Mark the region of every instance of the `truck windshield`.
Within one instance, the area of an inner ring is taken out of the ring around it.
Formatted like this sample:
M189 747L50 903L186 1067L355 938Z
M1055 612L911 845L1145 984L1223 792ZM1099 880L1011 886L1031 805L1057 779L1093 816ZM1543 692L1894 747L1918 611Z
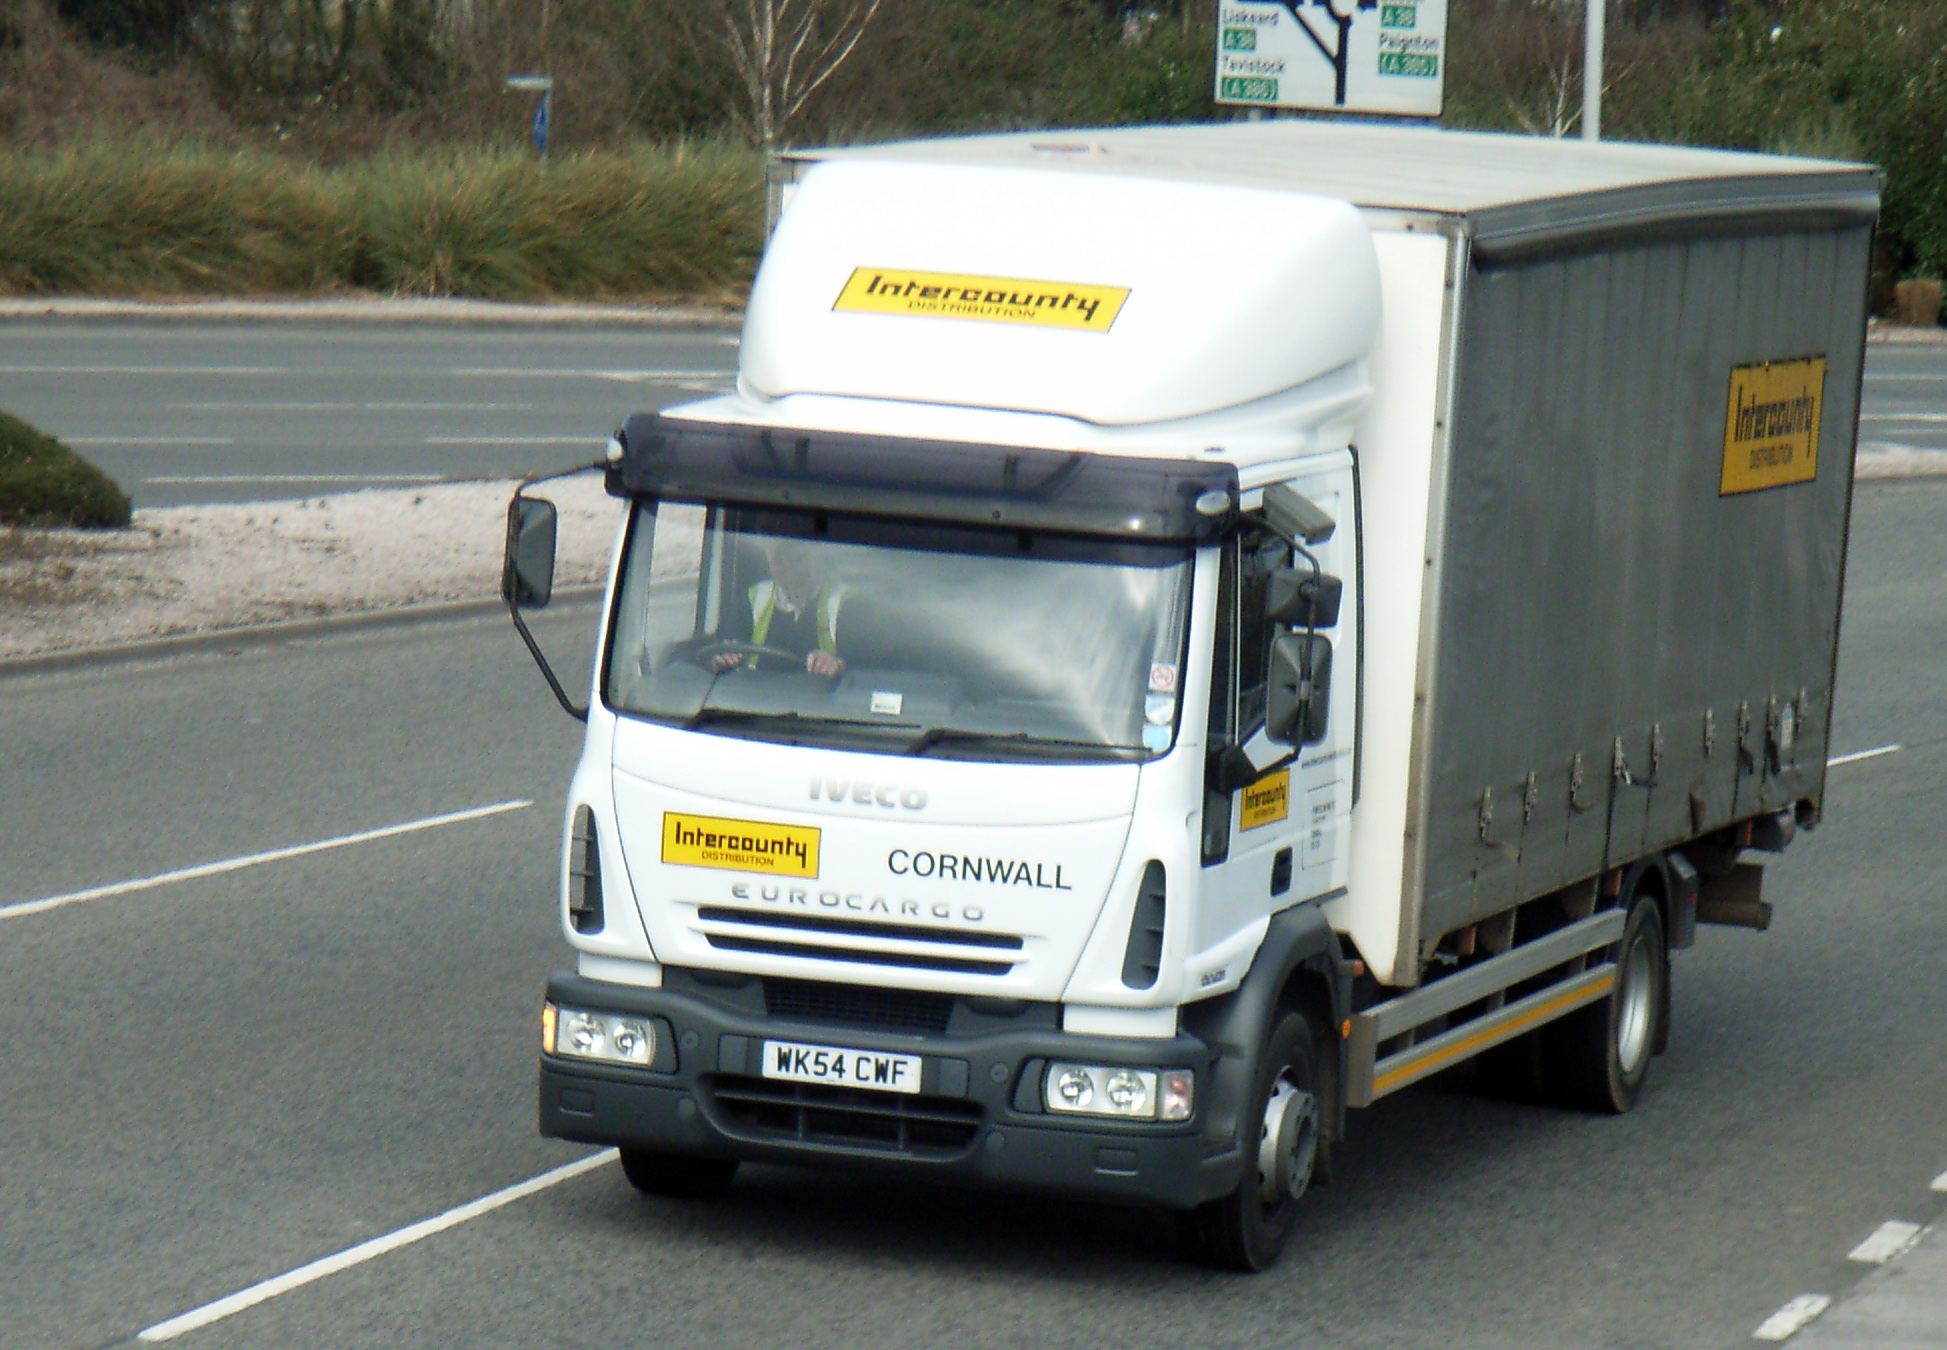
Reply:
M639 502L633 514L604 674L605 699L617 711L726 735L899 753L990 759L1139 760L1166 752L1176 732L1178 679L1185 645L1191 550L1187 547L681 502Z

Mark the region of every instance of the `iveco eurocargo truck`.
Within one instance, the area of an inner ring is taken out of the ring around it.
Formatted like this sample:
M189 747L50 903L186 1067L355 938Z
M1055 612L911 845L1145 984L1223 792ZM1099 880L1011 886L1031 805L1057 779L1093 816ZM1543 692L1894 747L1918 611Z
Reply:
M629 1181L651 1194L707 1196L755 1160L1165 1207L1199 1259L1248 1271L1269 1265L1356 1109L1471 1058L1488 1088L1605 1113L1627 1111L1670 1032L1670 962L1704 922L1767 925L1758 858L1821 818L1878 178L1867 167L1732 153L1294 121L946 139L786 156L772 168L773 233L749 298L735 392L626 420L601 471L625 508L586 706L555 690L588 726L565 809L560 921L574 961L544 993L539 1118L545 1135L617 1146ZM530 483L510 507L505 591L517 623L551 588L554 512Z

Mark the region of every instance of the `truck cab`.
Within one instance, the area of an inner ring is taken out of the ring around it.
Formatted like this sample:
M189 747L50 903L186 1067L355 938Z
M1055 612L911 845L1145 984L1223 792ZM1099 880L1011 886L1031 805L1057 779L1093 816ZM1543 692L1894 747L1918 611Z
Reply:
M1253 1221L1230 1235L1264 1261L1337 1126L1336 1049L1350 972L1323 908L1345 893L1357 763L1359 516L1351 427L1370 389L1363 364L1377 336L1377 268L1368 231L1346 203L1220 187L1135 192L1111 237L1089 240L1073 224L1100 209L1098 185L1033 174L966 176L833 164L808 177L775 237L751 300L737 394L630 420L611 447L609 489L627 500L582 759L571 790L564 924L578 967L551 982L541 1101L545 1133L622 1146L631 1177L653 1190L692 1190L723 1180L738 1160L853 1164L1161 1204L1192 1214L1240 1194ZM1221 252L1182 252L1170 239L1241 222L1284 286L1229 286ZM1308 990L1279 1065L1265 1065L1266 1011L1293 979ZM1026 201L1050 218L1031 262L998 219ZM913 202L926 200L927 272L892 266L914 255ZM1279 971L1255 960L1276 923Z

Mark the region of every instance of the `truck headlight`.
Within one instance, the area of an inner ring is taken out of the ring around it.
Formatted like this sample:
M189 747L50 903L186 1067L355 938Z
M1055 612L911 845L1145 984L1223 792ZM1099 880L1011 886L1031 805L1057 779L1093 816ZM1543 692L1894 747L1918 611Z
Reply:
M1173 1121L1189 1120L1193 1109L1193 1074L1188 1070L1161 1071L1121 1067L1054 1063L1048 1068L1043 1099L1049 1112L1083 1114L1133 1119Z
M656 1032L653 1020L643 1017L610 1014L547 1003L543 1012L543 1049L551 1054L614 1063L648 1066L655 1058Z

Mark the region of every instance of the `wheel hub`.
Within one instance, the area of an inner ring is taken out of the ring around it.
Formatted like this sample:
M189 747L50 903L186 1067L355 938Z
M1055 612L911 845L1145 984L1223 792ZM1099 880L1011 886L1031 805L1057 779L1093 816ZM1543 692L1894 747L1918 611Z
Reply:
M1275 1085L1266 1106L1258 1159L1259 1198L1269 1206L1301 1198L1310 1182L1318 1147L1318 1106L1316 1097L1281 1078Z

